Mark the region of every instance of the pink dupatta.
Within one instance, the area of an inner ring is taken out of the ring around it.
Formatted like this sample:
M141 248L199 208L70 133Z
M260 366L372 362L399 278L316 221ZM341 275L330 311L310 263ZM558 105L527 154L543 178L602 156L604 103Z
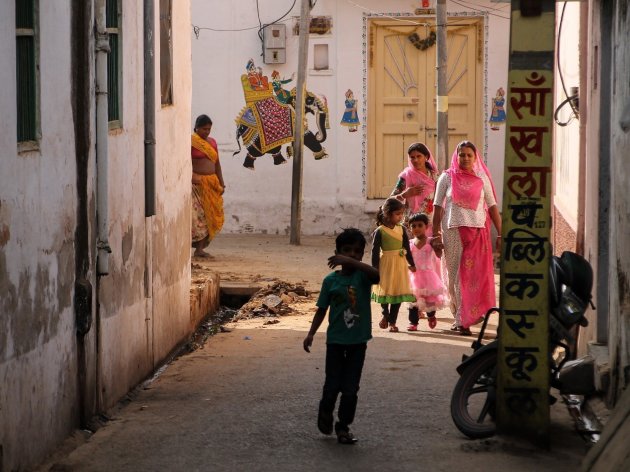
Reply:
M411 213L415 213L419 212L423 202L430 195L435 192L436 183L430 174L425 174L415 169L409 157L408 160L408 166L398 175L399 179L404 179L406 188L419 185L423 186L422 194L406 198L409 209ZM430 151L428 161L432 168L433 173L437 173L437 165Z
M458 227L463 250L458 272L458 280L461 296L461 307L458 307L461 325L466 329L482 318L488 310L496 305L494 278L493 253L490 228L491 222L486 206L486 219L484 228L468 227ZM473 168L474 174L461 170L458 161L458 153L456 149L452 157L450 169L446 170L451 179L453 204L473 210L477 208L480 198L483 198L483 182L480 176L485 174L490 182L496 201L496 194L490 174L478 151L475 151L476 157L475 164Z

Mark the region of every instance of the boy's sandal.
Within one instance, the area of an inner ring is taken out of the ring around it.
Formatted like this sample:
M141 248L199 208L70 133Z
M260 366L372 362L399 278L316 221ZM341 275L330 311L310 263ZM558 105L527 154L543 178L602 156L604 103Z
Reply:
M379 327L382 329L386 329L388 326L388 322L386 318L384 317L383 316L379 323Z
M451 331L456 331L457 333L460 329L460 326L455 323L453 323L450 328Z
M358 440L350 431L341 431L337 433L337 439L340 444L352 445L356 443Z
M433 316L428 318L428 325L430 329L434 329L435 328L437 324L437 320L435 316Z
M407 327L407 331L417 331L417 329L418 329L416 324L411 324Z
M463 336L471 336L472 334L471 330L462 326L462 327L459 328L459 334Z
M399 330L397 326L392 326L389 328L389 332L395 333L400 331Z

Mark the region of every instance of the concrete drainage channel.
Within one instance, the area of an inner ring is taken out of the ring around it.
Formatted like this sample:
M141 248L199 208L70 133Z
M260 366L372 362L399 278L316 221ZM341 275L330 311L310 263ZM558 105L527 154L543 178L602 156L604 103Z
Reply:
M221 283L217 280L213 309L208 305L205 312L211 311L200 325L186 346L189 351L195 350L202 346L208 337L220 332L228 331L222 326L227 322L253 318L261 318L264 325L276 324L280 322L280 317L296 313L293 305L302 303L310 298L309 292L301 285L296 285L278 280L274 280L264 288L257 284L225 281Z
M263 288L257 285L238 283L228 283L230 282L220 284L220 294L219 301L221 308L226 307L235 310L239 309L250 300L253 295Z

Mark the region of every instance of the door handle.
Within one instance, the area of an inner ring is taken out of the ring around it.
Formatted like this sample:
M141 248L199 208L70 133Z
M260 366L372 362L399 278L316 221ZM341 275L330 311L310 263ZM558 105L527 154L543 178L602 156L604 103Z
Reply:
M437 131L437 128L432 128L426 127L425 130L428 131ZM456 129L457 128L453 128L449 127L448 130L451 131L455 131Z

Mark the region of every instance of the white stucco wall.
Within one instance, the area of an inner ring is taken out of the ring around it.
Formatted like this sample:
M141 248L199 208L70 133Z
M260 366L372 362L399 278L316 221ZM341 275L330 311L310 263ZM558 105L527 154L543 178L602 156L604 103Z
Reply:
M154 352L153 357L156 364L162 361L172 350L178 344L195 329L199 320L190 318L190 204L190 177L191 173L190 150L190 123L192 90L190 25L191 21L190 1L173 1L173 105L161 107L159 93L156 99L156 136L157 142L156 163L156 212L151 225L153 261L153 282L152 287ZM156 47L156 57L160 57L158 41ZM156 74L159 79L159 64L156 62Z
M78 226L77 158L73 109L72 41L74 1L39 2L40 46L39 54L41 131L40 150L18 153L16 141L15 2L0 2L0 103L4 112L0 117L0 385L0 470L27 470L43 459L79 425L77 329L73 301L75 278L76 229L90 242L80 241L94 251L95 208L94 54L90 52L84 78L90 88L86 114L77 118L87 123L89 136L86 176L87 229ZM190 157L191 75L190 2L179 0L173 4L174 105L161 109L159 91L159 43L156 39L156 203L156 215L146 219L144 201L144 126L143 15L142 2L123 2L122 128L109 131L109 214L110 272L95 283L95 253L87 258L86 275L97 290L100 313L92 313L94 322L86 340L87 415L105 410L148 375L196 326L190 315ZM155 25L158 36L159 9L156 1Z
M162 108L160 104L159 45L159 28L156 27L155 55L156 87L156 216L145 218L144 135L144 91L143 12L141 3L123 2L123 83L122 128L109 132L110 225L110 274L102 279L100 284L102 350L101 361L103 406L109 407L146 376L193 328L189 318L190 262L190 187L189 128L191 87L190 68L190 3L185 1L172 2L174 105ZM159 9L156 2L156 25L158 25Z
M76 180L73 119L70 90L70 1L62 0L55 2L40 2L40 43L39 56L41 128L42 136L39 150L18 154L16 142L15 2L0 2L0 103L3 112L0 123L0 384L0 444L3 450L4 470L17 470L19 465L38 460L71 431L77 420L76 343L72 298L74 279L74 240L76 201Z
M228 2L217 4L210 9L203 0L192 0L192 24L199 27L198 36L192 33L193 75L193 99L191 126L196 116L202 113L209 113L214 123L212 134L218 141L225 182L227 187L224 197L226 217L224 232L262 232L288 234L290 226L290 210L293 160L289 160L287 165L273 166L270 154L257 159L255 173L241 166L246 152L232 158L232 153L237 150L235 118L245 104L240 78L250 57L269 77L274 68L286 79L297 69L298 37L292 34L293 18L299 14L299 1L283 22L287 25L286 64L264 64L257 32L258 19L255 0L242 0L236 8ZM350 87L358 100L359 116L363 126L369 118L369 110L363 110L367 99L364 86L367 76L364 66L365 39L363 35L364 15L388 14L393 16L413 14L421 2L390 1L385 4L376 0L350 1L318 0L311 14L332 16L333 24L332 35L310 35L307 89L327 98L330 114L330 128L324 145L330 156L326 159L316 162L308 148L304 151L302 234L331 234L343 227L356 226L368 231L373 225L371 212L382 202L369 200L365 196L366 154L364 128L360 127L356 134L339 125L344 109L344 93ZM506 89L509 21L509 5L478 1L475 8L491 11L486 17L484 71L488 79L482 86L485 101L481 116L489 117L492 98L499 87ZM486 122L483 127L489 167L501 196L505 130L490 131ZM331 73L313 72L313 44L328 43ZM262 23L271 23L285 14L290 2L269 0L260 13ZM453 2L448 2L449 15L473 12ZM216 31L203 28L211 28L231 31Z
M567 102L558 113L558 120L563 123L570 122L565 126L554 125L554 204L573 230L577 230L577 225L579 178L579 157L580 153L579 122L572 110L571 106ZM556 23L562 27L557 27L559 50L557 57L554 90L555 98L554 102L556 107L562 103L571 93L571 87L580 87L579 66L579 49L576 47L579 43L580 13L580 2L575 2L558 3L556 10ZM562 78L566 89L566 95L562 85Z

